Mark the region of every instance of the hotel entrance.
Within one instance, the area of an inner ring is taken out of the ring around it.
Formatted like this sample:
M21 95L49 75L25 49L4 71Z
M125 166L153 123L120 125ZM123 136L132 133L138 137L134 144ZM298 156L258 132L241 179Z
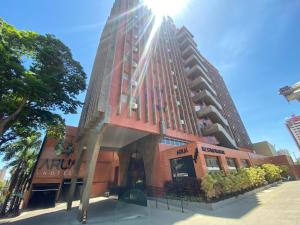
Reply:
M144 165L143 159L141 154L137 152L132 154L130 158L128 169L127 185L129 188L144 189L145 189L146 185L146 179Z

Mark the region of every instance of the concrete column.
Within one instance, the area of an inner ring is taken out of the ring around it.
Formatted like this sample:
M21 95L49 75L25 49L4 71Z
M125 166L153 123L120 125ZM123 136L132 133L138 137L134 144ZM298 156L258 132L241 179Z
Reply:
M243 166L240 158L236 158L235 161L237 165L237 169L239 169L243 168Z
M83 223L86 223L87 217L87 210L88 208L92 185L93 182L95 169L101 144L103 137L105 125L101 125L103 126L98 130L99 129L94 129L87 133L88 137L87 148L87 155L86 170L85 181L79 207L79 211L77 217L78 220Z
M76 160L73 171L71 181L71 183L67 198L67 210L69 210L72 208L72 204L75 190L76 186L76 184L81 165L84 148L84 146L83 148L84 143L82 140L79 146L78 151L76 155Z
M220 165L225 173L226 174L230 173L229 172L229 169L227 163L226 157L222 155L222 156L219 157L220 163L222 165Z

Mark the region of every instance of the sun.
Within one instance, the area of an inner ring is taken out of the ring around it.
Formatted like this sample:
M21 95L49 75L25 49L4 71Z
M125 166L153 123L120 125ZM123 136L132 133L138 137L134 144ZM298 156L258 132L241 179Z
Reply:
M158 17L170 16L173 17L177 15L179 13L186 7L188 0L144 0L144 4L150 8L154 14Z

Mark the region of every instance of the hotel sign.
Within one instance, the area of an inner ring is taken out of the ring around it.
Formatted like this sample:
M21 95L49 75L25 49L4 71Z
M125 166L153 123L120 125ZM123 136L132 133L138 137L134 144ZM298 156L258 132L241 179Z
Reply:
M40 163L40 167L39 165L38 169L44 169L46 168L48 170L56 169L57 170L64 170L71 169L75 163L75 160L69 159L45 159Z
M48 158L40 160L36 171L35 174L35 176L40 177L49 177L53 178L56 177L60 177L61 175L66 176L71 176L72 174L72 168L75 164L75 160L69 159L61 159L57 158L51 159Z
M225 154L225 151L211 148L207 147L202 147L202 151L207 152L215 153L220 154Z
M177 155L179 155L183 154L188 153L188 149L186 148L181 149L177 150Z

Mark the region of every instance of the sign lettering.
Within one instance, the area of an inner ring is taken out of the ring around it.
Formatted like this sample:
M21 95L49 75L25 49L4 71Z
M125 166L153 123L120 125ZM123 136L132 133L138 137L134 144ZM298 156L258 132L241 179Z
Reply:
M64 170L71 169L75 163L75 160L69 159L45 159L40 163L40 167L39 165L38 169L45 169L50 170L54 169L59 170Z
M186 148L182 149L177 150L177 155L188 153L188 149Z
M221 154L225 154L225 151L211 148L207 147L202 147L202 151L207 152L209 152Z

